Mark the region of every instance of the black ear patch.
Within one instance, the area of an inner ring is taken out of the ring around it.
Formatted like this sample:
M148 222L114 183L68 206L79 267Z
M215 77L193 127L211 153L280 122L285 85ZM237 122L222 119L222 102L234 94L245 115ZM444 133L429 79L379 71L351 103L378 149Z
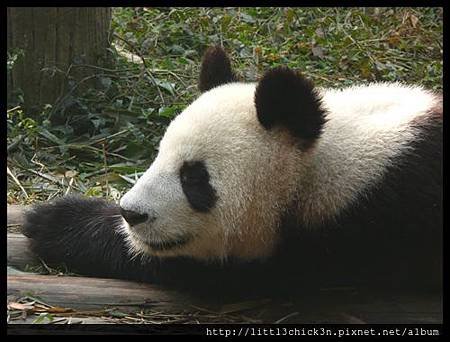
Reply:
M282 126L287 128L293 136L302 139L304 143L312 143L320 136L323 125L326 121L325 116L325 112L321 107L321 100L319 96L315 91L313 83L305 78L299 73L283 66L267 71L258 84L255 93L255 101L258 119L261 124L267 129L277 126Z
M216 191L209 182L210 178L208 171L204 162L202 161L185 161L180 169L180 179L183 191L189 203L194 210L201 212L207 212L212 208L213 208L217 200Z
M225 51L221 47L217 46L208 48L204 54L202 62L199 80L199 88L201 92L207 91L217 86L231 82L233 82L237 80L236 76L232 70L230 61Z

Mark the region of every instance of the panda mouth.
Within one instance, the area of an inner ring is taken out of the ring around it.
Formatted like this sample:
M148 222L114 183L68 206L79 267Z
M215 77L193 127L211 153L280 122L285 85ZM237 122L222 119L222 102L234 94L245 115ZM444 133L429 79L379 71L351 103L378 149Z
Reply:
M163 251L178 248L184 245L190 241L192 237L193 236L186 236L175 239L160 242L150 241L146 240L145 243L147 245L152 249L158 251Z

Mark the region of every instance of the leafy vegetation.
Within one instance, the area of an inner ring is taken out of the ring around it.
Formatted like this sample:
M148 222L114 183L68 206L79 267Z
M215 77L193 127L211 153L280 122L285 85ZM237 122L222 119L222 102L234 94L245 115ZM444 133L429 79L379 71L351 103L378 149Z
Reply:
M79 192L92 196L99 196L117 200L151 163L157 152L158 143L169 121L198 95L196 84L202 52L210 45L223 45L231 55L234 66L243 80L254 81L269 67L284 65L300 69L319 86L338 87L369 81L402 81L421 84L436 91L442 89L442 20L443 12L441 8L114 8L112 27L114 31L112 53L116 64L110 68L87 66L97 70L96 82L98 87L83 93L77 92L78 84L71 83L71 91L54 104L45 105L39 115L30 115L22 108L23 99L20 94L8 104L7 116L8 144L8 203L29 203L45 200L71 192ZM6 69L14 68L14 62L21 56L21 51L9 51Z

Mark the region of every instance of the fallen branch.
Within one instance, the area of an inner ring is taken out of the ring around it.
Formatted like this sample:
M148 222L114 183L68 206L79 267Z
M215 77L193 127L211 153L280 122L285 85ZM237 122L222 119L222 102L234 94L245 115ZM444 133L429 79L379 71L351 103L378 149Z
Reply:
M38 257L31 252L29 248L29 242L27 238L21 234L15 234L11 233L7 235L7 262L8 266L12 266L22 270L29 266L39 265L40 261Z
M109 307L119 307L123 309L147 308L172 311L176 310L183 311L190 307L191 300L187 297L173 291L163 290L156 286L113 279L61 276L52 276L31 274L7 275L7 296L19 298L25 295L35 297L49 305L80 310L104 309Z
M7 222L8 226L11 225L21 225L23 224L24 216L24 211L28 208L27 206L13 205L8 205L7 208Z

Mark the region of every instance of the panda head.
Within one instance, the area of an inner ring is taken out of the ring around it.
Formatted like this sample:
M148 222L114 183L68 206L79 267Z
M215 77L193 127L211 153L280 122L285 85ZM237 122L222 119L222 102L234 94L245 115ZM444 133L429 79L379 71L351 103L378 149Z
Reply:
M295 199L298 181L302 174L302 167L321 132L325 119L325 114L321 107L320 99L312 84L298 73L286 68L276 68L265 73L258 83L247 83L237 82L228 58L221 48L214 47L207 50L202 63L199 86L203 94L172 121L160 143L158 156L150 167L122 199L120 204L125 221L124 232L133 251L161 257L186 256L204 260L213 259L223 260L229 257L248 260L263 258L271 254L278 241L280 220L285 210Z

